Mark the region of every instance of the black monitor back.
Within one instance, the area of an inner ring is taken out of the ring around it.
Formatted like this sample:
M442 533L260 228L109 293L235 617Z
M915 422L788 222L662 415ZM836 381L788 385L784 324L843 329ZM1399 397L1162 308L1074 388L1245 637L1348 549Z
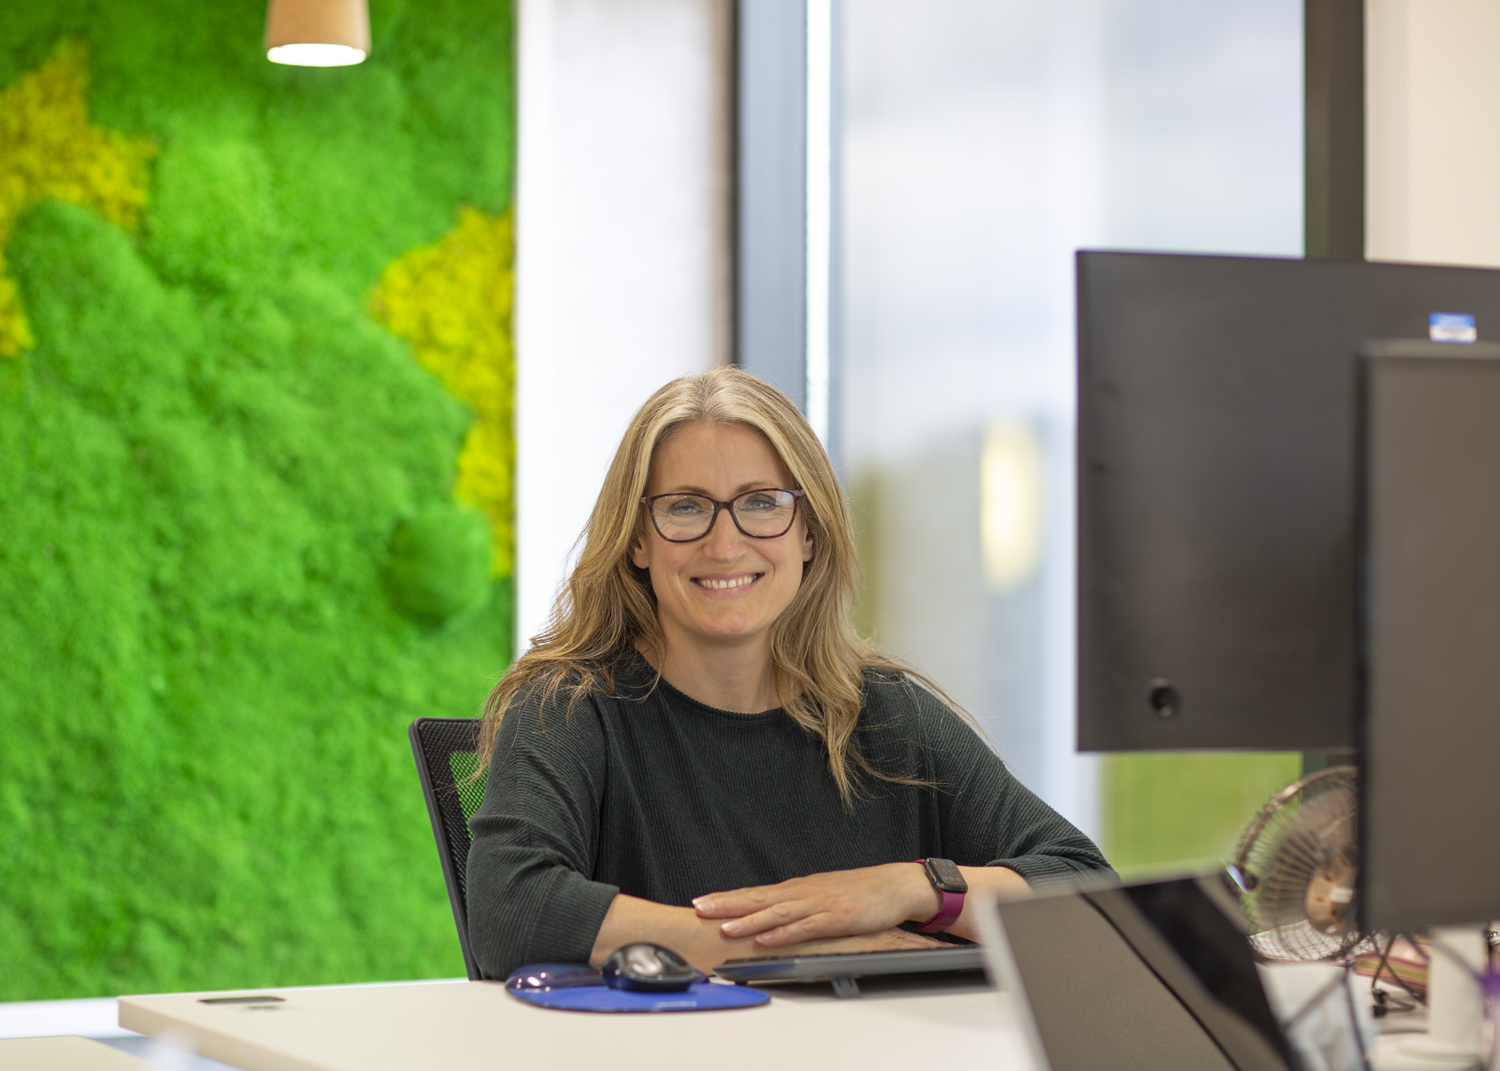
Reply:
M1361 925L1368 929L1404 932L1441 924L1483 923L1500 915L1500 832L1491 809L1496 760L1500 752L1500 346L1484 358L1454 355L1465 348L1385 344L1367 348L1362 437L1363 517L1364 695L1360 878Z
M1364 338L1427 339L1431 312L1471 313L1481 338L1500 338L1500 271L1332 261L1082 252L1078 256L1079 340L1078 538L1079 746L1082 750L1258 749L1337 750L1355 746L1355 441L1356 353Z

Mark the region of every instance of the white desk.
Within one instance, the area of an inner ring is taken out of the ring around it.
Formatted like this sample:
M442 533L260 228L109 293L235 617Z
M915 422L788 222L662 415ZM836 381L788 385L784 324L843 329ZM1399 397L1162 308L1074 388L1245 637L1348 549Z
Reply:
M202 998L240 994L177 994L120 998L120 1025L155 1037L169 1032L191 1040L200 1054L252 1071L401 1071L484 1067L594 1071L660 1071L665 1067L710 1067L717 1071L790 1071L800 1068L912 1069L958 1067L1030 1070L1033 1065L1004 995L991 990L878 994L842 1001L820 993L774 994L768 1007L700 1013L582 1014L537 1008L511 998L499 984L459 982L448 984L315 988L243 991L284 997L284 1003L266 1006L200 1003Z
M32 1038L0 1040L0 1066L9 1071L150 1071L145 1062L98 1041L77 1036L45 1036Z

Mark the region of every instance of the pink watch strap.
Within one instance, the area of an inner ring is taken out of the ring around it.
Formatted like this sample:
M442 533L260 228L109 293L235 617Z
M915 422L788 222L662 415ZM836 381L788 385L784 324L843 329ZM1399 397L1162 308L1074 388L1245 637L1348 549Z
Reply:
M965 901L965 894L940 890L943 901L938 912L917 927L918 932L941 932L958 919L962 912ZM919 859L917 863L925 865L926 859Z

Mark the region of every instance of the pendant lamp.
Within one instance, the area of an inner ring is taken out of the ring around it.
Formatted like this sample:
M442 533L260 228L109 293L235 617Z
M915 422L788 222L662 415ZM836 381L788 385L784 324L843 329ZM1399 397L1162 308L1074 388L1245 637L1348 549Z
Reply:
M367 0L269 0L264 42L269 61L286 64L321 67L351 65L363 61L370 51L370 33Z

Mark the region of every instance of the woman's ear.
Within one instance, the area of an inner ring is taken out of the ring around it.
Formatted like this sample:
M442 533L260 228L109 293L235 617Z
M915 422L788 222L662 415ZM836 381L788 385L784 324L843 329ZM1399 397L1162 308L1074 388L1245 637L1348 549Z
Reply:
M811 561L813 557L813 538L810 531L805 531L804 534L802 552L802 559L805 563Z
M645 537L639 537L631 546L630 557L633 564L640 569L649 570L650 556L645 544Z

